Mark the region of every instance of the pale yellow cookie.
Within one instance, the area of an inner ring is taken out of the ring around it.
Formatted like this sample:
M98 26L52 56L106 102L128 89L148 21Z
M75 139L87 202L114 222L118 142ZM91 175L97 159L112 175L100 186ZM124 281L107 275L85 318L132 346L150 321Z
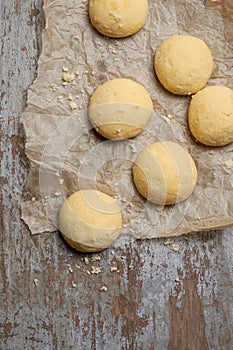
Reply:
M192 97L189 107L188 116L189 128L195 139L204 144L210 146L223 146L233 142L233 90L223 86L211 86L202 90Z
M103 84L97 88L90 100L89 109L89 117L92 124L97 131L103 136L109 139L122 139L134 137L140 133L145 127L151 116L153 108L153 104L150 96L146 89L140 84L130 79L114 79Z
M104 250L112 244L119 236L122 226L122 218L120 209L115 199L99 191L93 190L83 190L74 193L67 199L60 209L59 218L59 228L64 238L70 246L80 251L87 252L95 252Z
M208 81L212 73L213 65L213 61L211 52L207 45L200 39L196 37L184 35L176 35L170 37L161 43L158 47L155 54L154 66L156 74L161 83L166 89L175 94L182 95L189 95L195 93L203 88Z
M91 22L94 28L101 33L107 36L115 38L120 38L129 36L135 33L140 30L143 26L145 24L148 12L148 0L89 0L89 14Z
M193 191L197 180L197 170L194 161L188 152L177 143L167 141L165 142L157 142L145 148L139 155L133 167L133 177L136 188L141 195L155 204L164 205L171 205L182 201L189 197Z

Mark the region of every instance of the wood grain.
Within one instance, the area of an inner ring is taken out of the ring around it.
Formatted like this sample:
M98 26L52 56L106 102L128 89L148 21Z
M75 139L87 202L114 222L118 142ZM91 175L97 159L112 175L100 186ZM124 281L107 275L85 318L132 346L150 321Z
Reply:
M41 47L41 34L43 22L42 0L10 0L1 3L1 11L3 40L1 44L1 79L0 154L1 160L0 187L1 195L0 238L1 242L0 269L0 349L7 349L65 349L162 350L166 349L173 350L231 350L233 346L232 330L233 326L232 293L233 239L232 230L196 234L176 239L175 243L179 245L179 252L174 251L171 244L165 245L163 240L141 241L122 237L112 248L100 254L101 261L83 261L87 255L77 253L69 248L58 233L41 235L32 237L27 228L20 219L20 203L25 192L28 169L28 163L24 153L24 139L19 122L20 114L26 104L26 92L36 75L37 60ZM102 267L99 274L92 274L93 266ZM111 271L111 267L117 267L118 271ZM107 287L106 292L100 290L103 286Z

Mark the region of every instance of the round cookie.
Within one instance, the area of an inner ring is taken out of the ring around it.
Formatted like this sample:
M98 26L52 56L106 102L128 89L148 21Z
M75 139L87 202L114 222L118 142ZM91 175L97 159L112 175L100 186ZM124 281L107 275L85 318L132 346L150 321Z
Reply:
M189 95L195 93L203 88L208 81L212 73L213 67L213 61L211 52L207 45L200 39L192 36L180 35L176 35L170 37L161 43L158 47L155 54L154 66L156 74L161 83L166 89L175 94L182 95Z
M152 202L159 205L170 205L175 204L184 200L193 192L197 179L197 170L194 161L188 152L178 144L173 142L166 141L164 142L157 142L146 147L139 155L133 167L133 177L136 188L141 195Z
M151 116L153 108L153 104L150 96L146 89L140 84L130 79L114 79L103 84L97 88L90 100L89 107L89 117L92 124L97 131L103 136L109 139L120 139L131 138L139 134L145 127Z
M148 12L148 0L91 0L89 2L89 14L91 22L94 28L102 34L110 37L117 38L121 38L129 36L135 33L140 30L143 26L145 24Z
M210 86L200 91L192 97L189 107L188 116L188 121L190 130L195 139L204 144L210 146L223 146L233 142L233 90L223 86Z
M122 218L120 209L115 199L99 191L93 190L83 190L74 193L67 199L60 209L59 218L59 228L64 238L71 247L83 252L96 252L104 250L112 244L119 236L122 226Z

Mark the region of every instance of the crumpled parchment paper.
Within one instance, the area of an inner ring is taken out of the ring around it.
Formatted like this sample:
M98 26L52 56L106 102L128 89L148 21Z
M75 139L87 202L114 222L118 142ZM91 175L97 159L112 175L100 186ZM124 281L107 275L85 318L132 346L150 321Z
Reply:
M154 54L158 44L169 36L176 34L194 35L202 39L210 46L214 59L214 70L208 85L221 84L232 88L233 47L233 8L231 0L225 1L207 1L205 6L198 0L149 0L149 16L143 29L132 37L121 39L111 39L98 34L91 26L88 16L88 0L45 0L44 7L46 19L46 26L43 32L43 48L38 67L38 76L28 92L28 105L21 118L26 136L26 152L31 166L28 181L26 198L22 204L22 217L33 234L56 230L58 211L65 198L78 189L96 188L108 194L116 196L122 209L124 225L122 234L135 236L140 239L177 235L194 231L225 227L233 225L233 145L220 148L207 147L195 142L191 136L187 124L187 111L190 97L175 96L165 91L156 78L153 69ZM189 151L195 160L199 172L198 182L193 195L186 201L177 205L163 208L145 201L137 192L132 182L132 165L142 147L159 140L168 140L177 142ZM87 108L90 96L99 85L107 80L120 77L130 78L144 85L151 95L154 106L154 113L145 131L134 139L115 142L103 139L92 129L87 117Z

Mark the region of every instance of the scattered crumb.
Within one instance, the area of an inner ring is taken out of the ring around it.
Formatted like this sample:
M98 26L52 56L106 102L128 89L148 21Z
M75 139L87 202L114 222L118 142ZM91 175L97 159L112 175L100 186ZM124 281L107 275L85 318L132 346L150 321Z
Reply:
M130 147L132 151L132 153L136 153L137 151L136 146L134 144L130 144Z
M168 245L173 243L174 242L173 239L169 238L168 238L164 241L164 245Z
M175 280L176 282L180 282L180 281L179 277L176 277Z
M80 266L77 264L75 265L77 269L80 269Z
M91 74L93 76L97 73L94 71L92 71Z
M84 73L87 74L90 72L88 70L84 70Z
M72 82L74 79L74 73L70 73L64 72L62 76L63 81L66 82Z
M167 117L170 119L174 118L172 117L174 116L170 114L169 113Z
M34 197L32 197L31 200L33 202L37 199Z
M60 192L56 192L53 194L57 197L61 195L61 193Z
M54 93L58 88L58 85L54 83L50 84L49 86Z
M112 272L116 271L119 272L118 268L115 266L111 266L110 269L111 273Z
M102 271L101 267L99 267L91 266L91 274L96 274L97 275Z
M71 94L70 92L68 95L68 100L72 101L73 99L72 95Z
M50 102L49 103L53 100L49 98L45 99L48 101L46 102Z
M61 84L65 87L69 84L67 82L63 82L63 84Z
M86 266L89 262L89 258L88 257L84 257L84 262Z
M105 286L102 286L100 290L101 291L105 292L109 289Z
M74 289L77 285L73 280L72 282L72 286Z
M100 255L96 254L93 254L91 257L91 261L93 262L98 261L102 260L101 259Z
M129 269L133 269L134 267L131 263L129 266Z
M232 168L233 166L233 160L228 160L223 164L228 168Z
M59 179L59 183L62 184L64 183L64 180L63 179Z
M79 71L77 69L74 73L75 75L79 75Z
M70 264L67 264L68 270L70 273L73 273L73 270Z
M115 255L115 253L112 249L111 254L114 255Z
M74 102L70 102L69 106L71 110L74 110L78 108L78 105Z
M88 270L86 270L87 274L90 275L91 275L90 271Z
M77 40L81 39L78 37L80 36L74 36L73 38Z
M176 252L178 252L180 248L178 244L173 243L171 246L171 249Z
M57 171L56 170L55 175L59 177L60 175L59 171Z
M37 280L36 277L33 281L36 286L40 285L39 284L38 278Z
M68 67L62 67L62 71L64 72L68 72L69 71Z

